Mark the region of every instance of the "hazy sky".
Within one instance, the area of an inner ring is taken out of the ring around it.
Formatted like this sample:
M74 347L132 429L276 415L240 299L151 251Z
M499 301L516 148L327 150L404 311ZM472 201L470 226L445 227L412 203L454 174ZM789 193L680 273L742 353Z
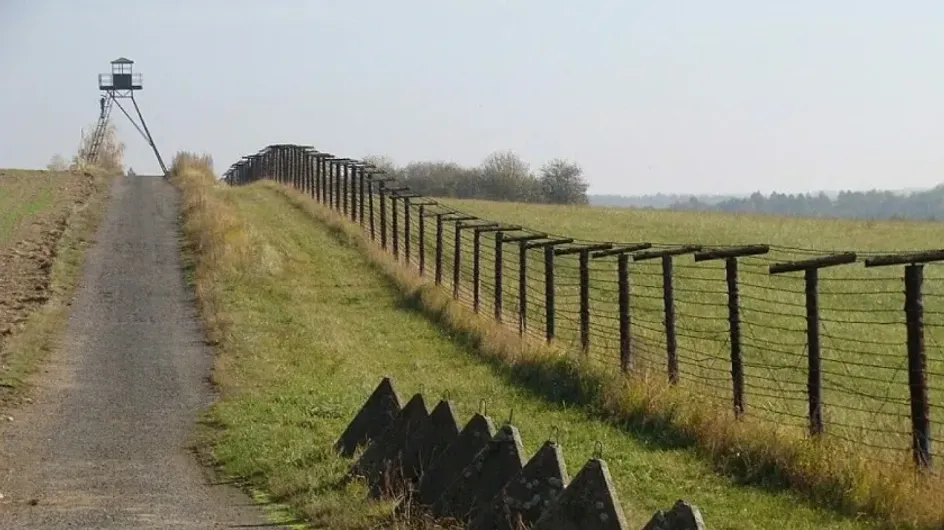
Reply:
M145 81L138 101L165 159L182 149L212 153L220 171L242 155L272 143L305 143L339 155L386 154L401 163L416 159L446 159L473 165L498 148L514 150L535 168L557 156L579 161L594 193L802 191L807 189L928 187L944 181L944 2L699 0L623 1L582 0L370 1L0 0L0 167L43 167L54 153L73 154L81 127L92 125L98 111L97 75L121 55L132 59ZM139 173L155 171L157 166L145 143L115 109L129 164Z

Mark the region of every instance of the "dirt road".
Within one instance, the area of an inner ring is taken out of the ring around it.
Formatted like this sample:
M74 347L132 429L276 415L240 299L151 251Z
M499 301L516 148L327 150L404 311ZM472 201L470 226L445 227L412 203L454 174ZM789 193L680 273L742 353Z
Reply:
M244 527L271 528L248 497L230 486L213 485L186 447L200 410L213 399L208 379L212 361L181 274L177 227L178 204L175 190L162 177L123 177L115 185L109 210L89 254L62 346L52 356L37 380L33 403L11 413L13 421L0 420L0 527L7 529L100 528L161 528L202 529Z

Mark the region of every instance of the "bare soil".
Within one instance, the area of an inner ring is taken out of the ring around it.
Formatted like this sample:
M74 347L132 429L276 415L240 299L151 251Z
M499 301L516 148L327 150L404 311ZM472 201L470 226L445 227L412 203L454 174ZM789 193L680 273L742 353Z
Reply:
M3 347L6 340L20 329L31 312L48 300L51 294L51 271L60 238L75 210L83 205L94 190L93 177L89 174L7 170L0 170L0 209L12 210L15 205L20 211L9 214L6 233L0 233L0 374L4 370L5 358ZM36 202L31 208L30 199Z

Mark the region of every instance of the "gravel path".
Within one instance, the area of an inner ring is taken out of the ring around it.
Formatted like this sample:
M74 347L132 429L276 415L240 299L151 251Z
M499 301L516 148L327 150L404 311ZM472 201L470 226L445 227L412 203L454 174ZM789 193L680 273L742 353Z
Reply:
M200 409L208 405L213 397L208 381L212 360L195 315L192 297L181 276L177 224L179 208L176 191L161 177L124 177L115 184L109 209L89 255L61 348L51 355L37 381L33 403L13 412L13 422L4 421L0 433L0 526L5 529L37 528L163 528L198 529L251 527L268 529L260 509L233 486L215 485L186 447Z

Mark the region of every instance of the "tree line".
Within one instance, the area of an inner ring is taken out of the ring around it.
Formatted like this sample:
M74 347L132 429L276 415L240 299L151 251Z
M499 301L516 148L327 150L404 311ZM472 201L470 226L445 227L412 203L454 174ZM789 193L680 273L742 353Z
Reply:
M442 197L520 202L563 204L588 204L587 190L588 185L583 178L581 167L576 163L560 158L556 158L544 164L535 173L525 161L511 151L498 151L487 156L479 165L470 167L447 161L414 161L398 167L389 157L372 155L363 160L380 168L416 193L432 197Z
M796 194L772 193L766 196L756 192L748 197L728 199L714 204L707 204L694 198L673 204L670 208L680 210L736 212L743 213L763 213L792 216L871 219L944 220L944 184L929 190L904 194L881 190L861 191L842 191L833 199L823 193L813 194Z

